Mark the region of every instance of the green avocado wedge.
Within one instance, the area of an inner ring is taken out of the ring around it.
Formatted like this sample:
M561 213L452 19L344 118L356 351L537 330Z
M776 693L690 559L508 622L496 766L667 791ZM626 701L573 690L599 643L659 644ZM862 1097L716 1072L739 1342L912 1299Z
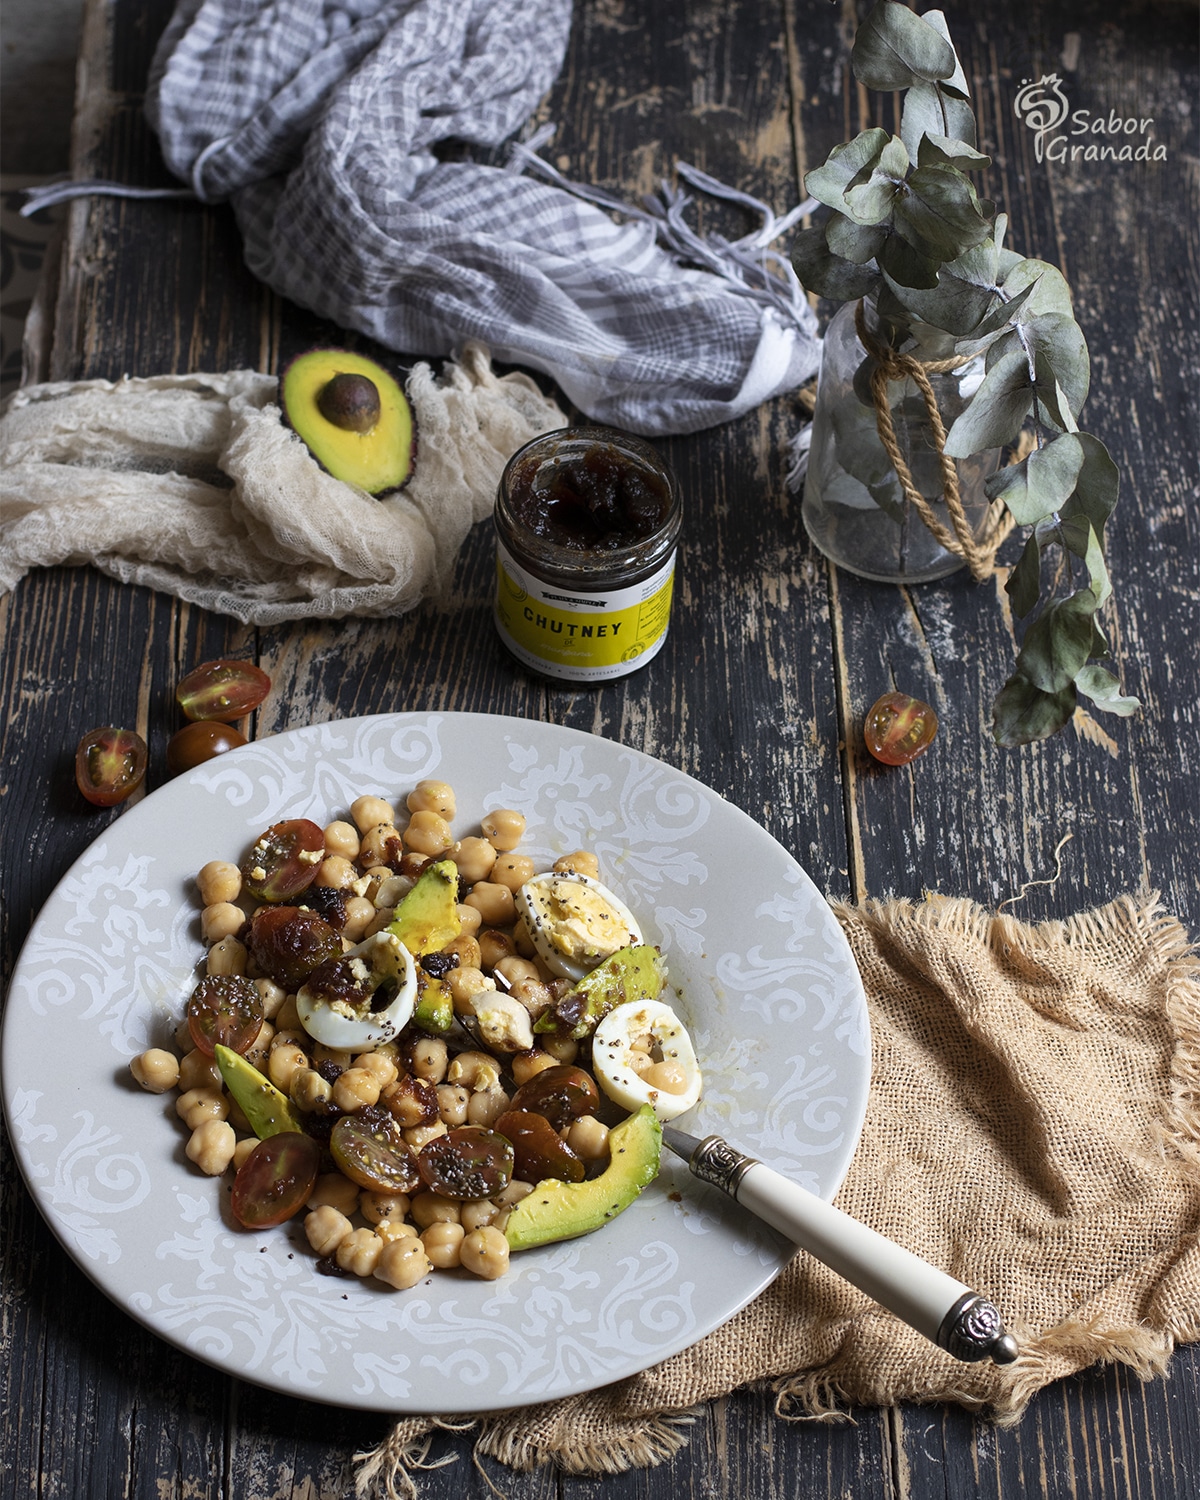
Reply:
M647 944L638 944L614 952L582 979L552 1008L539 1017L534 1027L535 1033L555 1032L580 1040L590 1035L608 1012L620 1004L658 998L666 980L666 966L657 948Z
M426 866L421 872L412 888L396 907L393 919L386 930L399 938L415 959L426 953L438 951L460 934L461 924L458 914L458 869L452 860L442 860Z
M226 1086L260 1140L284 1132L303 1132L303 1126L289 1100L270 1081L242 1056L228 1047L216 1044L214 1055Z
M543 1181L511 1211L505 1231L510 1250L521 1250L587 1234L623 1212L659 1173L663 1129L651 1105L645 1104L609 1133L611 1164L601 1176L575 1185L552 1179Z

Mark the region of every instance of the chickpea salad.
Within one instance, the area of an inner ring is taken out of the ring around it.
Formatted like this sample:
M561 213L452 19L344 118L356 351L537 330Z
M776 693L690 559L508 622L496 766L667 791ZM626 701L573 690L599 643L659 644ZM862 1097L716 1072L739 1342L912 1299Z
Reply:
M133 1059L132 1076L151 1094L178 1091L175 1107L195 1171L229 1180L231 1217L246 1229L266 1229L300 1216L319 1271L410 1289L434 1269L461 1269L490 1281L506 1273L511 1252L592 1231L626 1208L658 1171L661 1124L696 1104L702 1081L690 1037L668 1001L666 965L630 910L605 883L595 854L580 848L541 870L521 848L526 819L510 807L487 810L474 833L455 837L456 798L447 782L423 779L408 793L402 811L379 794L364 794L326 827L302 817L272 824L237 861L211 860L195 877L207 958L175 1034L176 1051L153 1047Z

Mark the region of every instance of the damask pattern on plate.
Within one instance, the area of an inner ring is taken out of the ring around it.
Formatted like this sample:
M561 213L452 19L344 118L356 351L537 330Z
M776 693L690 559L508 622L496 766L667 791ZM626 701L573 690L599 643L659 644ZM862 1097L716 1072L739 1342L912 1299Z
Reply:
M145 1095L129 1077L128 1060L149 1045L168 1045L203 956L193 875L209 858L237 859L270 823L300 815L327 824L366 791L400 801L416 781L436 774L457 791L456 835L474 833L486 809L511 805L527 816L523 847L540 865L581 846L598 854L603 878L629 905L666 958L671 986L704 1068L705 1096L683 1127L698 1135L715 1132L830 1198L849 1165L865 1108L870 1054L861 981L829 907L794 860L750 819L694 780L636 751L600 738L529 720L434 713L340 721L282 734L227 754L168 785L122 815L66 874L29 935L11 985L4 1034L4 1096L11 1132L32 1195L69 1252L111 1298L161 1336L229 1373L314 1399L386 1411L467 1412L564 1396L633 1374L697 1341L756 1295L788 1261L794 1248L673 1160L627 1212L596 1234L514 1256L510 1273L497 1283L440 1271L411 1291L318 1275L300 1221L252 1234L230 1220L221 1186L189 1168L171 1096ZM53 1083L34 1084L47 1045L61 1059Z

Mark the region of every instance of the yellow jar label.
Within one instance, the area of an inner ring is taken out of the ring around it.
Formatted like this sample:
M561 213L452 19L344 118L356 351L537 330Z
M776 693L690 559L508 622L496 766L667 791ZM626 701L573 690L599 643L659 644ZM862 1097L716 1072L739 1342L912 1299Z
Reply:
M547 675L577 681L600 681L618 678L644 665L661 648L669 626L675 554L651 576L634 585L602 592L573 594L535 579L517 564L501 543L497 548L496 626L509 649L523 664Z

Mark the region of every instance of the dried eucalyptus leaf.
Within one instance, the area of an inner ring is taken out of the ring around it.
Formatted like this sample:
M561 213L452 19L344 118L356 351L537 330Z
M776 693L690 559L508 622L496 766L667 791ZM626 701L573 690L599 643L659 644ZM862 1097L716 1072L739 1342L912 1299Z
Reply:
M873 128L863 132L852 140L834 148L824 164L807 173L805 180L806 193L838 211L844 211L843 194L861 172L868 174L877 164L884 147L891 138L887 132L879 128Z
M1020 525L1033 525L1060 510L1071 495L1084 462L1083 448L1075 434L1064 434L1037 448L1023 461L998 471L985 482L985 489L990 498L1000 498Z
M1048 313L1060 313L1073 317L1073 309L1070 290L1061 272L1055 267L1041 260L1018 257L1012 265L1005 266L1002 259L1000 268L1004 293L1011 297L1036 283L1036 290L1025 307L1030 317ZM1009 256L1015 252L1004 252Z
M1018 661L1019 673L1044 692L1056 694L1067 688L1090 657L1092 638L1092 621L1097 605L1091 588L1077 591L1064 599L1052 601L1030 626L1023 640Z
M895 178L877 166L864 184L848 188L843 195L843 212L858 224L866 226L875 226L891 221L892 204L901 186Z
M1137 697L1122 696L1119 680L1102 666L1093 664L1083 667L1074 679L1076 688L1088 697L1099 709L1125 717L1132 715L1142 705Z
M1019 333L1014 329L999 336L988 348L985 361L988 371L1002 359L1014 352L1020 351L1026 361L1027 373L1029 364L1028 356L1021 341Z
M853 74L867 87L890 91L907 88L921 80L950 79L954 74L958 63L953 47L936 29L894 0L879 0L858 29L851 55Z
M1016 350L1001 359L989 369L969 405L954 422L948 434L944 450L951 458L967 458L981 451L1013 441L1030 410L1031 396L1026 358L1023 350Z
M1035 289L1037 283L1033 283L1006 302L1001 302L992 313L985 317L973 331L975 336L981 338L997 332L1007 324L1011 323Z
M1077 417L1086 399L1090 380L1090 365L1086 341L1080 327L1071 316L1060 313L1046 313L1022 320L1022 330L1034 351L1035 371L1040 360L1065 393L1073 417Z
M1073 715L1078 700L1073 684L1057 693L1046 693L1018 673L1014 673L1002 688L995 701L993 713L993 733L998 744L1005 748L1015 748L1051 736L1063 728Z
M896 179L903 179L907 173L910 163L909 155L900 138L893 135L881 154L878 168Z
M927 134L943 136L975 147L977 140L975 119L969 104L948 94L942 86L935 83L917 82L906 93L901 116L900 135L911 160L919 160L920 141Z
M1119 471L1102 442L1090 434L1079 432L1072 437L1080 446L1083 457L1081 468L1075 482L1074 491L1063 509L1065 515L1084 514L1100 535L1117 502L1120 479ZM1064 441L1061 437L1054 442Z
M964 142L954 140L943 135L927 131L918 147L918 166L945 165L964 171L981 170L991 164L991 158L980 153Z
M990 236L991 225L980 211L977 195L969 182L953 169L939 166L918 167L907 180L906 191L897 196L894 210L896 230L918 252L940 263L955 259L964 250L981 243Z
M938 272L938 263L919 253L895 232L889 234L876 256L879 265L895 283L908 287L931 288L937 286Z
M859 224L841 214L834 213L825 228L826 243L833 254L857 265L863 265L874 259L887 236L887 229L883 227Z
M880 273L870 267L857 265L830 252L823 227L815 226L800 231L795 237L792 248L792 261L798 277L805 287L821 296L843 302L870 296L881 283Z
M964 99L970 98L970 92L966 77L960 61L955 52L955 71L950 77L941 81L941 87L954 91ZM934 9L922 13L921 19L936 30L953 49L953 44L948 24L942 11Z
M972 333L980 323L998 293L949 275L943 266L935 288L927 289L905 287L886 276L892 291L908 312L925 322L956 337L962 337Z
M1037 604L1040 592L1041 550L1036 536L1031 536L1026 543L1017 564L1012 570L1004 587L1011 600L1013 609L1018 618L1025 618Z
M1072 553L1083 560L1089 576L1089 587L1079 593L1090 593L1095 609L1102 607L1112 593L1111 584L1100 538L1094 527L1082 515L1061 520L1058 529L1063 545Z
M1034 351L1034 386L1036 419L1044 425L1055 427L1062 432L1075 432L1077 428L1067 394L1058 383L1044 353Z

